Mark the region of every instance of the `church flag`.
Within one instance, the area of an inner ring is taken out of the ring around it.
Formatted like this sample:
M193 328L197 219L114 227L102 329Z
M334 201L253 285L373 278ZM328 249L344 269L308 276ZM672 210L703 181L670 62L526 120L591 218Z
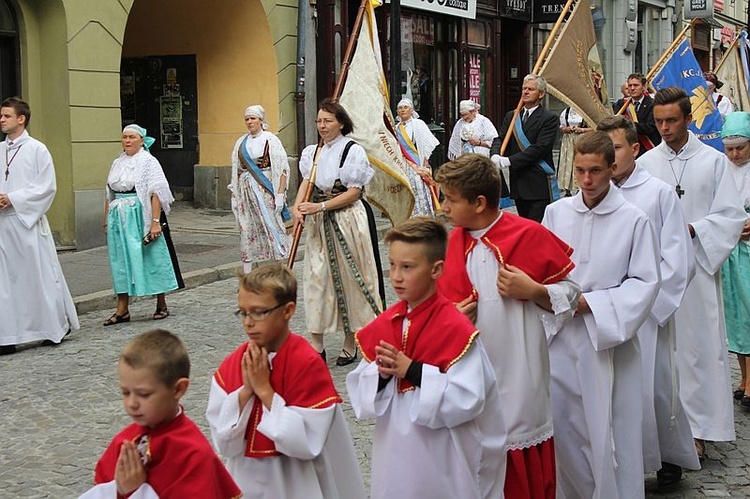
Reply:
M685 39L667 56L664 63L654 74L650 82L656 91L666 87L675 86L683 88L690 97L692 108L692 121L689 127L701 141L724 153L724 148L721 139L722 120L707 86L704 74L695 57L688 40Z
M736 110L743 111L750 111L750 99L748 95L748 81L750 81L747 64L747 53L748 47L747 32L743 30L741 34L734 40L720 62L715 67L714 72L719 80L725 84L718 90L721 94L730 99Z
M579 0L571 10L554 43L537 74L545 78L549 93L577 111L587 123L593 126L604 118L613 114L607 97L602 65L597 48L596 39L589 0Z
M375 169L375 175L365 189L367 199L385 214L394 225L408 219L411 215L414 203L413 193L405 173L407 168L411 168L405 158L395 132L393 117L390 110L388 90L383 68L374 9L380 3L374 0L367 3L363 23L358 36L356 47L340 97L339 102L347 111L354 123L354 131L348 135L366 150L370 162Z

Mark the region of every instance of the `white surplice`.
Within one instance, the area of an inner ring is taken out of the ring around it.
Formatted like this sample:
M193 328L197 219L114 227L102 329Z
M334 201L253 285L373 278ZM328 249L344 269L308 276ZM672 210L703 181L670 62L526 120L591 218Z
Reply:
M35 341L50 340L58 344L69 330L80 328L74 303L62 272L50 227L45 214L49 209L56 194L56 179L52 157L44 144L29 136L25 130L9 148L7 139L0 144L0 156L6 160L0 171L0 193L7 193L12 205L0 210L0 319L0 345L15 345ZM7 180L5 176L6 166L8 171Z
M477 338L463 357L442 374L436 366L423 364L421 387L398 394L393 378L384 389L378 392L379 374L377 365L362 360L355 370L347 375L346 383L352 406L358 419L377 418L373 438L371 499L395 498L468 499L502 498L505 479L505 427L500 399L493 368L481 342Z
M282 397L275 393L270 410L263 407L263 415L257 429L274 442L276 450L283 455L266 458L249 458L245 456L246 445L245 434L255 397L249 400L242 411L239 410L238 389L227 395L212 376L208 406L206 414L214 444L221 456L227 459L226 467L242 491L244 499L265 499L271 497L290 499L364 499L366 495L352 439L340 403L321 409L310 409L286 405Z
M660 259L661 286L650 314L638 332L643 372L644 415L643 419L644 467L646 473L660 469L662 461L695 470L700 468L689 423L679 396L679 379L674 354L675 342L673 316L682 301L687 286L694 273L694 256L689 234L674 188L652 176L641 167L637 165L630 176L619 186L621 194L630 202L640 208L649 218L655 230Z
M116 499L118 496L116 480L115 482L114 480L103 484L99 484L93 487L79 497L78 499ZM128 496L128 499L159 499L159 495L154 490L148 483L143 483L134 491Z
M478 301L476 325L481 332L483 343L492 362L498 382L508 435L506 446L508 450L521 450L541 443L553 436L552 415L549 390L549 360L546 337L542 319L556 321L571 317L581 291L576 284L568 280L546 286L553 306L553 313L546 312L532 302L500 297L497 286L498 259L486 244L476 244L467 258L467 274L479 297ZM482 237L493 225L484 229L469 232L476 239Z
M677 154L664 142L639 158L639 165L653 175L673 187L679 184L684 193L679 201L686 222L694 227L693 246L696 260L695 276L687 288L682 304L675 314L676 350L680 381L680 393L695 438L713 441L730 441L735 439L732 398L727 349L727 343L721 294L720 268L738 241L746 216L724 155L701 142L690 131L688 142Z
M643 497L642 418L642 393L641 366L637 332L647 317L659 289L659 262L653 229L646 215L639 209L626 201L617 189L611 187L603 200L593 210L586 207L580 193L547 206L543 224L575 249L572 258L576 266L568 276L579 284L591 311L568 321L559 329L548 328L555 446L557 461L557 498L579 498L618 499Z

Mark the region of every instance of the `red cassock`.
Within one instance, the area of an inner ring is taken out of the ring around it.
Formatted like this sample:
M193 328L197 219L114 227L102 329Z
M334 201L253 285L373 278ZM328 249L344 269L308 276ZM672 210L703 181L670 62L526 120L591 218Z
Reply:
M445 270L438 282L438 290L454 303L458 303L471 296L478 298L477 292L470 280L466 266L468 256L478 243L486 245L498 261L500 266L509 265L519 268L537 282L543 284L552 284L560 281L572 271L574 264L569 257L573 252L573 248L536 222L505 212L501 217L479 240L472 237L468 230L459 227L452 230L449 239ZM555 494L555 476L554 443L551 437L538 445L520 450L509 450L508 455L505 488L505 495L509 498L553 498Z
M137 445L141 454L146 456L147 482L162 499L194 497L224 499L241 497L241 492L197 425L185 415L183 410L176 418L155 428L132 424L116 435L98 462L95 469L95 483L100 484L113 481L115 477L115 469L122 442L129 441Z
M416 361L438 367L443 374L467 352L479 332L466 316L459 312L453 303L437 292L411 311L407 313L407 303L402 300L381 314L376 319L356 333L356 339L365 360L372 363L375 359L375 347L383 340L397 347L409 358ZM398 379L397 390L402 393L413 388L409 382L404 379ZM408 322L407 329L403 330L404 317Z
M321 357L304 338L291 333L272 359L270 382L274 392L283 398L287 405L310 409L325 408L343 402L336 390L329 371ZM263 405L259 398L255 396L246 434L247 447L244 456L255 458L275 457L281 454L276 450L274 442L257 429L263 414ZM248 349L246 342L226 358L214 374L216 382L228 394L243 386L241 365L242 354Z

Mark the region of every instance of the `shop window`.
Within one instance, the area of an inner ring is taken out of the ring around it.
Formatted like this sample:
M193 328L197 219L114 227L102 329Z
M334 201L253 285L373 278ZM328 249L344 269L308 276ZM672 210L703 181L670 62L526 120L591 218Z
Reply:
M19 59L19 45L17 19L14 11L8 0L0 0L0 97L5 98L19 94L20 89L19 76L20 78Z
M435 97L434 92L436 71L435 62L436 31L434 18L416 14L403 14L401 20L401 31L402 39L401 44L402 94L413 101L415 109L422 120L428 123L434 120L434 111Z

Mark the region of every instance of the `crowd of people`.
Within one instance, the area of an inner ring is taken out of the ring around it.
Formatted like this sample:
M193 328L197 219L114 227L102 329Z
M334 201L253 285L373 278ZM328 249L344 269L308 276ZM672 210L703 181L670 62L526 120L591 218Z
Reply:
M571 108L559 116L542 107L547 83L535 74L524 78L521 112L508 112L498 132L473 101L464 101L448 147L450 160L431 175L428 161L436 143L407 98L399 103L398 139L415 164L415 181L423 182L413 217L387 231L389 279L399 301L386 309L372 210L363 196L374 172L364 149L348 137L354 127L346 109L331 99L320 102L316 123L321 142L303 149L299 164L302 183L290 207L286 203L290 168L280 139L266 130L265 110L258 104L244 110L248 133L237 140L232 155L232 205L240 230L241 275L236 310L247 336L214 371L206 413L213 448L178 404L189 384L190 358L178 337L159 328L140 335L123 348L118 367L124 405L134 422L113 439L96 466L95 486L82 497L187 497L199 491L202 497L367 498L339 393L328 370L325 338L345 333L336 366L358 363L345 379L349 399L357 419L374 419L370 497L561 498L643 498L645 473L656 472L660 488L678 484L684 469L697 471L711 450L707 443L734 440L733 400L750 409L750 217L750 112L727 112L722 133L726 155L704 144L688 128L692 118L690 96L675 86L645 96L645 79L636 73L627 79L628 97L614 106L631 110L589 125ZM105 326L129 321L129 296L156 295L155 321L169 316L164 294L183 285L166 220L173 197L158 161L148 151L151 141L143 127L128 124L122 134L123 153L114 161L107 179L106 229L117 309ZM23 100L3 101L0 126L7 135L5 180L0 176L0 227L11 250L28 238L44 255L34 260L51 268L17 268L0 259L0 273L31 272L28 294L41 274L57 276L57 286L45 286L48 324L12 324L29 333L21 339L0 324L0 343L45 340L56 343L79 324L43 216L54 194L54 170L47 149L24 132L31 113ZM291 226L307 230L302 286L306 315L302 336L288 329L299 298L295 274L279 262L289 256ZM558 199L552 148L559 131L565 134L560 159L562 198ZM729 375L729 352L736 353L742 377L734 388ZM438 201L430 185L440 186L440 211L453 230L434 216ZM500 209L500 198L513 198L519 215ZM5 293L14 300L6 311L22 306L25 295ZM514 136L501 156L501 143L508 131ZM39 319L21 315L15 322Z

